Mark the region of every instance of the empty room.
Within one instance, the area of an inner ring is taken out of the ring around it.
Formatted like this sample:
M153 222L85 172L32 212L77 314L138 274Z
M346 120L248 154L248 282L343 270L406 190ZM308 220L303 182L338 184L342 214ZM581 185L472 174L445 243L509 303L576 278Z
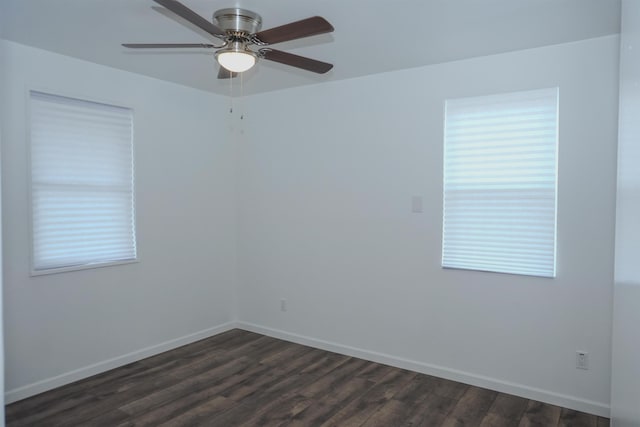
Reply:
M320 1L268 0L0 0L0 117L1 237L0 426L358 426L539 426L640 427L640 43L640 0L494 0Z

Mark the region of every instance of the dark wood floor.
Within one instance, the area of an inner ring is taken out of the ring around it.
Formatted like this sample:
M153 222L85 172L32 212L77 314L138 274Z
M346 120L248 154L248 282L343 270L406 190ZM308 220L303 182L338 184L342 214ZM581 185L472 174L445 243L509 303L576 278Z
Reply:
M303 346L240 330L234 330L11 404L6 408L7 426L103 426L108 427L143 426L338 426L342 427L457 426L577 426L601 427L610 425L606 419L542 403Z

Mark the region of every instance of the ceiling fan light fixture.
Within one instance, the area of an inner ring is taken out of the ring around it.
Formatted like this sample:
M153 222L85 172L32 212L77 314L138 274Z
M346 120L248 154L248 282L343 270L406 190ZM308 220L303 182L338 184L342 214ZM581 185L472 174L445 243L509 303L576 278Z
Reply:
M220 50L216 52L216 59L220 65L229 71L237 73L242 73L252 68L256 62L256 54L245 47L243 43L239 42L233 42L229 47Z

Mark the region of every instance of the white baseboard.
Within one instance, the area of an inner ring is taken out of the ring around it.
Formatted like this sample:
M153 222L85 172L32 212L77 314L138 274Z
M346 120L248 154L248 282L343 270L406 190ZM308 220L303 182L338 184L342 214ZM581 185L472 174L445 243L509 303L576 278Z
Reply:
M161 343L81 368L50 378L7 391L5 395L5 403L9 404L35 395L148 357L206 338L237 328L321 349L364 359L472 385L564 407L575 410L606 417L610 417L610 408L608 404L589 400L470 373L435 365L402 358L391 355L335 343L241 321L231 321L224 324Z
M605 403L592 401L572 396L536 388L449 368L402 358L387 354L362 349L313 338L241 321L236 324L237 328L308 346L409 370L501 392L518 396L604 417L610 417L610 406Z
M9 404L64 385L125 365L184 345L222 333L237 327L235 320L223 324L138 350L68 372L30 384L10 390L5 393L5 403Z

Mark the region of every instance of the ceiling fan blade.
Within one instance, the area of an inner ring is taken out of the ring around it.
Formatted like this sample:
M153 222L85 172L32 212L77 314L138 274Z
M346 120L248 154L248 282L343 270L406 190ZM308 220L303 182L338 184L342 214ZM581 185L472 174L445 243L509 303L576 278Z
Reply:
M266 44L273 44L297 39L325 33L333 32L334 28L330 23L320 16L313 17L294 22L259 32L254 35L257 40Z
M214 48L215 46L211 44L204 44L200 43L198 44L182 44L168 43L170 44L164 43L165 44L159 43L150 44L140 43L132 43L134 44L127 43L121 45L128 48L140 49L157 48Z
M332 64L285 52L268 48L260 49L260 55L265 59L302 69L320 74L324 74L333 68Z
M220 79L224 79L235 78L238 74L238 73L230 71L221 66L220 65L217 78Z
M176 0L152 0L157 3L200 28L210 34L217 37L225 37L225 31L216 26L212 23Z

